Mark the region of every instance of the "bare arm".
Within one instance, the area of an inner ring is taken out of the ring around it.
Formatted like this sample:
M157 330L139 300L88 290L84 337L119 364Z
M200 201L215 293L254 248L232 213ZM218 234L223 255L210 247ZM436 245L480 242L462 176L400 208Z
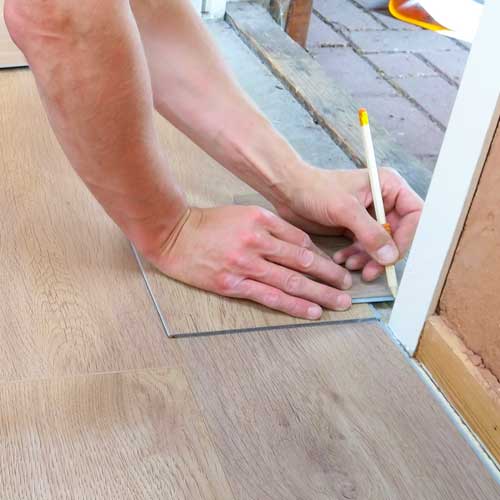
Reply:
M269 199L283 217L310 232L327 234L343 232L354 235L357 245L349 250L350 259L347 266L351 269L365 269L364 277L372 280L383 272L383 266L404 255L411 243L422 208L422 201L394 171L383 171L382 178L384 200L394 229L394 240L376 223L366 209L372 204L367 172L321 171L305 163L241 90L230 73L208 32L188 0L130 0L139 27L151 73L155 104L159 112L223 165ZM338 255L337 262L345 262L347 253Z
M182 193L177 189L160 146L153 123L153 101L150 80L145 56L137 27L127 1L75 0L8 0L5 5L5 16L12 36L26 55L36 79L41 96L52 126L60 143L73 166L97 199L127 235L145 253L150 252L166 238L187 209Z
M225 167L270 199L284 199L289 185L293 184L292 177L305 168L302 160L288 143L272 126L243 92L230 73L211 37L189 0L131 0L131 5L140 30L151 74L155 105L158 111Z

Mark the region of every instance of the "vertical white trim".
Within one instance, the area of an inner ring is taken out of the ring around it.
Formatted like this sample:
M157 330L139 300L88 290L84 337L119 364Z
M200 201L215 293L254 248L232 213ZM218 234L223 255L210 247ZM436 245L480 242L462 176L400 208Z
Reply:
M414 353L425 321L435 310L481 170L485 160L500 113L500 65L498 61L498 49L500 45L500 2L496 0L487 0L479 28L470 53L428 193L425 206L390 320L389 325L395 336L410 354Z
M193 5L196 11L201 14L202 10L203 0L191 0L191 2Z
M216 19L224 17L226 10L226 6L227 0L204 0L203 13L206 13L208 17Z

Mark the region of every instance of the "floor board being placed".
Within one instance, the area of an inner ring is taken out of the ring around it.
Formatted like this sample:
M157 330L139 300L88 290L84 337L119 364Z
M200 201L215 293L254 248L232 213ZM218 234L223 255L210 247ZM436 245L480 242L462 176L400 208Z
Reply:
M73 499L103 499L234 500L207 430L182 371L177 369L160 369L0 384L0 451L1 499Z
M189 286L166 277L147 263L143 262L147 278L166 323L170 335L176 335L269 327L310 323L260 306L250 302L221 297ZM234 195L238 193L248 193L250 188L224 169L159 116L157 121L161 139L176 177L187 195L190 204L201 207L208 207L234 203ZM327 322L344 320L374 318L373 309L365 304L355 304L350 311L342 312L324 311L321 321Z
M352 499L375 500L491 500L500 498L500 489L412 367L376 322L346 324L178 339L186 360L186 373L211 433L227 478L238 500L333 500Z
M93 198L67 162L50 128L30 70L0 71L0 130L1 144L0 167L0 253L2 260L0 267L0 380L153 367L175 362L176 353L174 344L163 342L165 336L128 242Z

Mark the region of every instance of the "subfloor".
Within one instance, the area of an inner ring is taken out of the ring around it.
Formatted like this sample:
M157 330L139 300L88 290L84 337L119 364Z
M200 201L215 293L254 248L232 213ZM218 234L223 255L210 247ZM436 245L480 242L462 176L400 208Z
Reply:
M500 489L404 354L394 345L370 305L358 304L349 318L333 317L327 323L294 325L280 328L264 325L254 331L231 330L219 335L209 332L168 339L160 317L158 297L165 277L158 277L157 288L149 291L131 248L79 181L65 159L49 127L28 69L0 71L0 170L1 251L0 284L0 498L61 499L68 498L267 500L396 499L500 499ZM268 116L303 154L320 164L336 165L336 161L350 162L223 21L208 25L240 80ZM159 135L172 160L187 169L218 167L162 120L158 120ZM195 308L196 300L182 308L188 326L195 321L213 322L215 313L224 319L229 309ZM193 196L210 197L210 186L201 179ZM163 298L177 305L178 291ZM181 183L192 175L180 169ZM253 312L258 321L262 311L255 305Z
M386 10L372 10L373 0L314 0L313 5L314 10L310 26L307 49L329 75L350 92L354 100L369 111L392 135L395 141L417 157L428 169L433 170L466 62L469 50L466 44L394 19Z

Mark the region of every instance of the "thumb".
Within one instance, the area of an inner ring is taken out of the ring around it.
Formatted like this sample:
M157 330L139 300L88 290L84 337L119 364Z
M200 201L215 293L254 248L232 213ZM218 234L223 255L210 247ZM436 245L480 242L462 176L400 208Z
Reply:
M387 265L395 263L399 257L399 252L395 243L383 226L374 219L357 199L353 199L347 208L342 211L342 217L335 217L343 226L352 231L355 237L361 244L366 251L375 260L382 265Z

